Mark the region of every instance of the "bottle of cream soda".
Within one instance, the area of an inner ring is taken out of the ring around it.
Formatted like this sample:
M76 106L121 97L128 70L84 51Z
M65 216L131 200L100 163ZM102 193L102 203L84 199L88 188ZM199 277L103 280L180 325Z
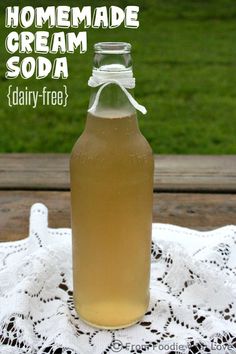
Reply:
M146 109L133 98L132 89L135 85L135 80L133 76L131 60L131 45L127 43L113 42L95 43L95 49L93 73L89 80L92 91L85 129L73 147L70 164L71 186L73 269L74 303L80 318L92 326L110 329L122 328L132 325L142 318L148 307L149 299L150 258L152 215L153 175L154 164L151 148L139 129L137 119L136 110L146 113Z

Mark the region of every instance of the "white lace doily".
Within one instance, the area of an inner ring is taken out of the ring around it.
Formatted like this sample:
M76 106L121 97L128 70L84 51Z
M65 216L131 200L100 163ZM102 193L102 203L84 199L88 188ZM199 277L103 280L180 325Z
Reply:
M235 293L236 277L236 226L228 226L209 232L200 232L181 227L164 224L153 224L153 235L151 283L151 297L149 309L142 321L127 329L113 330L97 330L80 321L74 309L73 302L71 251L71 229L48 229L48 210L43 204L34 204L31 210L30 221L30 236L23 240L4 243L0 243L0 354L8 354L49 354L110 354L117 352L122 354L133 353L207 353L218 354L235 353L236 343L236 297Z

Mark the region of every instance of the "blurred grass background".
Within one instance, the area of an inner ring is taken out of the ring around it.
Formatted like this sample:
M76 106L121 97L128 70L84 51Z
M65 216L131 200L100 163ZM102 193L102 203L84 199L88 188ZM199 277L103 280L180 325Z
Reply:
M139 115L140 128L150 143L155 153L173 154L177 153L190 154L236 154L236 74L235 70L236 58L236 0L173 0L99 1L56 1L52 4L48 1L8 1L0 4L1 36L0 51L1 55L0 70L0 152L69 152L84 126L90 91L86 84L92 68L93 44L99 41L127 41L132 43L134 68L137 84L135 91L137 100L148 108L148 116ZM37 6L62 5L77 6L90 5L94 7L104 5L108 6L115 5L123 7L136 4L140 6L139 18L140 22L140 29L126 29L122 26L117 29L88 29L88 51L82 55L77 52L68 56L69 76L68 80L54 80L49 78L41 80L32 79L26 80L20 78L13 80L5 80L6 62L11 55L5 51L5 38L11 30L4 27L5 6ZM26 86L30 89L41 89L44 85L51 89L60 89L64 83L68 86L69 99L67 108L42 106L35 109L26 106L14 108L8 107L6 96L9 84L17 85L21 88Z

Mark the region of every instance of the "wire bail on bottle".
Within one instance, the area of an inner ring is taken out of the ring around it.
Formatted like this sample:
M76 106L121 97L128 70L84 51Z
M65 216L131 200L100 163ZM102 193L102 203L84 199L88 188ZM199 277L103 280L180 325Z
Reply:
M118 85L125 94L132 106L143 114L146 114L147 112L146 108L142 105L140 105L130 93L127 89L133 89L135 86L135 80L132 70L130 70L119 72L109 72L103 71L93 70L92 76L90 77L88 82L88 86L95 88L95 87L99 87L92 105L88 110L88 112L93 113L95 112L98 104L101 93L104 88L110 84L114 84Z

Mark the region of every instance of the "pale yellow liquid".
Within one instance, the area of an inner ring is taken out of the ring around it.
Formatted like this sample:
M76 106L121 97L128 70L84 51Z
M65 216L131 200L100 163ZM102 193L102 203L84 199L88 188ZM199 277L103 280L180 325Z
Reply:
M95 327L106 328L119 328L128 326L138 321L147 310L149 299L150 257L152 212L153 168L153 158L151 150L147 142L138 129L136 115L117 118L105 118L88 115L85 131L78 140L73 149L71 157L71 189L72 211L73 261L74 300L76 309L82 319Z

